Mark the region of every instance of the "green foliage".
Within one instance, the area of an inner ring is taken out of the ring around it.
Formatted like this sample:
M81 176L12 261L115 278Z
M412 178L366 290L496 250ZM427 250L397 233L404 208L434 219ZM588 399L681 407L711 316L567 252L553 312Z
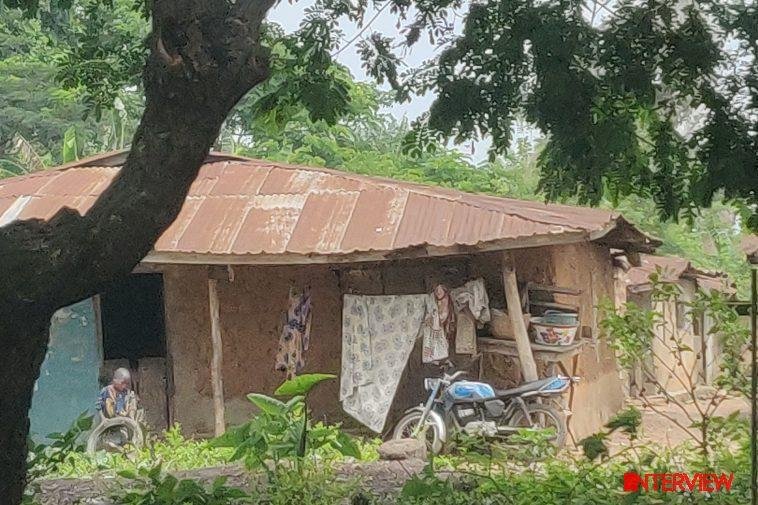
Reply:
M719 292L706 293L699 290L694 300L688 306L695 315L706 315L712 324L706 338L718 339L721 348L720 363L721 373L716 377L714 382L716 386L724 390L734 392L740 392L748 398L750 385L750 366L743 358L749 347L750 337L750 332L748 328L740 319L733 306L729 305L727 297Z
M655 492L627 493L622 490L622 475L630 470L638 473L689 472L704 471L697 454L685 448L674 451L659 447L640 446L628 451L612 455L600 462L567 458L554 459L537 468L498 468L483 469L461 464L456 468L457 474L436 474L428 472L407 481L395 503L402 505L467 505L472 503L522 505L580 504L584 505L627 504L726 504L746 503L749 499L749 459L748 438L744 438L737 451L720 453L716 468L718 472L734 472L735 478L730 492L688 494Z
M72 127L65 131L62 152L62 160L63 164L75 161L78 159L77 151L76 130Z
M609 457L609 449L606 442L609 436L614 432L618 430L628 435L631 440L636 440L642 419L641 411L632 406L619 412L611 418L605 426L605 430L591 435L579 441L578 445L582 448L583 453L589 461L593 461L599 458L603 461Z
M297 376L284 382L276 389L274 394L280 396L288 396L292 397L299 396L305 396L310 392L313 387L326 380L336 379L338 377L333 374L328 374L315 373L311 374L305 374Z
M35 444L30 442L27 466L30 479L57 472L74 453L80 453L84 451L84 444L83 435L91 429L94 418L83 411L77 418L66 432L48 434L47 438L52 442Z
M605 426L609 431L609 433L619 430L629 435L632 439L636 438L642 419L641 412L633 406L630 406L614 415Z
M138 473L127 471L120 472L120 476L130 480L126 484L128 491L117 493L112 496L119 504L128 505L232 505L247 502L248 495L244 491L231 487L226 486L226 477L220 477L215 480L210 487L206 488L193 480L187 479L180 480L173 476L163 472L160 464L152 468L140 470Z
M364 68L379 84L386 83L394 90L394 100L404 101L427 92L436 96L429 112L406 134L405 151L419 157L432 156L438 151L430 140L462 142L486 136L491 140L491 159L512 149L512 123L521 117L545 133L548 140L538 159L541 176L540 188L549 199L575 198L581 203L600 204L604 197L615 203L628 194L651 199L664 218L693 217L696 209L710 206L718 197L743 205L749 228L758 229L756 161L757 75L755 3L704 0L683 6L662 0L639 2L569 2L562 0L492 0L475 3L445 0L382 2L317 0L308 6L299 27L289 34L271 24L264 26L264 42L271 54L272 78L251 93L246 110L277 129L303 110L311 120L334 124L352 108L352 84L346 71L334 62L340 48L342 21L362 22L370 9L385 10L397 16L400 36L369 33L357 44ZM91 110L110 108L118 94L139 85L139 71L147 56L146 32L153 4L144 1L70 0L42 3L37 0L3 0L2 11L41 23L53 42L56 76ZM409 67L401 52L423 40L437 48L435 56L422 64ZM18 55L38 47L25 41ZM250 132L233 128L233 135L248 136ZM228 1L230 10L240 3Z
M89 88L77 84L76 80L89 67L107 67L111 63L98 58L106 48L119 44L121 52L127 52L142 40L147 31L147 21L124 14L134 4L129 0L116 0L110 7L95 0L73 0L72 4L76 13L41 11L37 17L26 17L18 10L1 8L0 23L0 118L0 167L6 170L13 164L21 165L26 171L63 162L61 147L64 143L64 133L77 138L76 153L66 150L67 160L101 151L124 148L130 139L142 110L139 87L121 87L109 79L102 79L99 85L107 89L111 97L100 117L88 113L92 108ZM62 83L63 70L76 52L80 61L77 67L68 66L72 76ZM18 138L36 153L34 164L24 154L29 149L18 149ZM131 79L133 85L139 76L138 70ZM0 176L7 176L9 172L0 171ZM13 168L10 172L15 175L20 172ZM85 53L83 47L90 44Z
M692 301L680 300L681 291L675 283L663 282L660 270L650 275L652 286L650 297L653 302L665 302L660 305L662 312L668 304L682 305L686 312L713 323L707 333L702 336L704 348L710 339L720 339L719 373L712 383L722 390L714 393L712 398L700 398L695 394L697 367L706 358L690 347L679 333L678 323L666 322L663 313L655 309L642 309L632 302L626 303L620 312L616 312L610 302L606 301L601 304L603 315L600 325L621 364L631 371L638 366L647 378L667 400L677 407L689 422L677 423L698 446L705 465L711 465L714 449L724 444L721 436L728 433L720 419L713 416L725 398L724 391L741 393L749 397L749 369L743 358L748 346L748 330L739 320L735 310L721 293L698 292ZM668 374L670 379L687 393L689 401L695 404L693 409L688 409L680 400L668 393L667 385L655 372L659 368ZM636 414L630 413L607 427L613 430L639 422ZM589 454L598 455L603 453L597 444L604 440L601 436L598 440L585 440L590 447ZM654 350L653 339L657 339L665 346L664 357ZM650 408L665 417L670 418L649 404ZM636 435L636 427L629 434Z
M752 59L756 34L755 23L735 23L736 11L716 1L702 1L684 8L663 1L603 3L590 1L586 11L575 2L514 0L471 4L461 34L444 45L444 51L421 72L410 70L399 87L435 92L437 98L422 126L440 137L464 141L484 134L492 138L492 155L503 153L511 147L511 121L520 114L550 136L540 156L541 187L549 198L576 197L580 203L599 204L604 194L612 200L631 194L652 198L664 218L688 217L694 208L708 206L721 189L727 198L756 203L755 111L757 84L749 77L754 69L747 64L725 75L720 69L735 66L737 57L725 49L724 33L739 40L740 56ZM589 11L611 11L603 23L588 21ZM740 19L754 18L756 6L745 7ZM695 118L687 117L697 106L709 112ZM398 67L387 57L389 76ZM376 43L372 57L379 58L380 44ZM750 220L754 226L758 217L753 209Z
M683 304L687 312L697 317L705 316L711 324L707 334L702 338L719 340L721 350L720 361L720 372L713 384L727 391L748 393L749 369L743 358L749 344L749 330L739 319L738 315L724 294L715 291L708 293L698 289L692 301L679 301L681 293L676 284L661 281L661 271L651 274L650 279L653 286L650 298L655 301L672 301ZM615 351L621 365L628 368L642 362L649 355L656 326L664 324L663 314L656 310L642 308L633 302L627 302L618 311L610 300L603 300L600 305L602 315L600 326L610 345ZM675 336L671 336L668 343L673 346L676 353L695 353Z
M282 467L277 467L270 473L268 485L256 490L252 495L251 502L257 505L288 505L292 504L313 505L330 505L341 503L359 505L365 502L367 496L359 492L359 482L355 479L337 478L330 466L324 462L316 460L311 461L305 460L296 471Z
M662 240L663 244L659 250L661 254L679 256L691 260L694 265L704 269L724 272L728 274L731 281L736 283L739 294L743 299L749 297L750 280L749 275L750 268L741 249L741 242L744 232L744 221L750 216L736 207L727 205L722 199L715 199L710 209L702 209L689 223L662 221L656 211L654 202L648 197L631 196L620 200L615 206L607 201L606 206L611 206L644 231Z
M582 449L583 453L588 460L592 461L598 458L604 459L608 457L609 451L605 441L608 435L604 433L595 433L579 441L579 445Z
M180 424L175 424L162 435L161 439L150 438L140 450L133 450L126 453L110 453L102 451L92 455L81 452L72 454L50 474L45 476L72 477L81 477L99 473L111 474L123 471L138 472L160 464L163 470L169 471L182 470L224 465L232 454L230 449L212 447L208 441L188 439L181 434Z
M612 349L616 352L617 359L623 367L629 368L643 361L649 353L653 339L655 335L654 328L661 320L662 316L657 312L641 308L633 302L626 302L621 308L617 310L612 300L606 299L601 301L599 306L602 316L599 325Z
M305 374L284 382L276 391L278 395L293 396L286 402L258 393L248 395L248 399L261 411L248 422L232 428L212 442L213 447L229 447L234 449L230 461L242 460L248 469L259 468L268 469L267 464L271 462L276 466L281 460L288 459L293 460L299 465L301 461L309 452L320 451L324 454L323 449L330 448L339 454L359 459L361 456L359 446L336 426L317 423L312 425L309 419L306 397L314 386L326 380L335 379L333 374Z

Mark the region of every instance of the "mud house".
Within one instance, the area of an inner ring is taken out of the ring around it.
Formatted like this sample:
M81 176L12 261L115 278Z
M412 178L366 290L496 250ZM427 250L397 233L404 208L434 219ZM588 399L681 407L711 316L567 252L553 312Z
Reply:
M598 336L596 303L614 294L613 251L652 252L657 244L618 215L602 210L492 197L329 170L212 154L200 171L180 215L130 277L100 295L59 311L52 320L50 348L36 390L31 414L33 431L40 434L65 427L76 414L91 407L101 379L120 363L135 369L136 387L156 429L178 421L189 434L209 435L250 416L251 406L244 396L251 391L271 393L286 376L274 366L291 294L310 288L309 348L303 354L305 371L341 373L343 361L343 306L345 296L428 294L439 284L454 287L482 278L493 314L493 322L476 330L474 346L481 357L471 365L471 373L505 387L527 376L561 370L584 378L565 399L574 412L569 427L576 438L598 429L622 404L624 396L613 353ZM84 213L120 170L125 153L101 155L57 169L0 181L0 226L17 219L49 218L65 205ZM580 335L568 348L547 348L528 342L524 318L508 316L527 312L537 316L549 308L578 312ZM422 377L440 375L439 367L422 362L421 342L417 342L406 361L385 429L395 415L423 398ZM311 400L319 419L350 421L341 406L338 380L318 387ZM503 332L492 331L497 319L507 327Z
M720 353L719 336L711 334L712 323L707 314L694 314L688 304L694 300L697 291L717 291L730 296L736 292L725 275L696 268L688 260L673 256L661 256L642 254L638 266L630 266L623 255L617 259L617 306L629 301L642 308L656 310L663 318L654 328L655 336L650 352L656 356L647 363L648 374L644 372L641 364L632 370L625 385L630 395L635 396L642 392L649 394L658 393L652 383L656 382L672 394L688 390L688 381L682 382L681 378L693 371L693 385L710 385L719 372L719 357ZM676 285L679 294L676 298L657 300L652 297L653 281L656 277L659 282ZM678 364L678 357L675 349L678 344L693 350L682 352L682 363Z

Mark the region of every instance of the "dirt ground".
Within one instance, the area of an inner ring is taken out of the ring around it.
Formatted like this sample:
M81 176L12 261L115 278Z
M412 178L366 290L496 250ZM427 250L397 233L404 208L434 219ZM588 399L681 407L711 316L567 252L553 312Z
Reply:
M363 486L371 490L372 494L383 499L389 499L397 493L407 479L420 473L426 464L420 460L407 460L405 461L384 461L349 463L342 464L335 469L335 479L347 481L358 478ZM91 478L75 479L51 479L42 481L40 491L35 498L43 505L117 505L109 496L115 492L123 489L123 479L95 475ZM179 479L191 478L208 487L219 476L228 477L227 485L249 491L255 483L253 476L238 465L171 472Z
M654 407L645 407L640 400L630 400L626 402L637 407L642 413L642 425L639 440L644 443L658 444L670 447L674 447L689 439L688 434L673 421L655 410L665 414L684 426L689 426L691 422L688 417L678 406L671 402L667 402L662 398L651 398L650 402ZM749 417L750 413L750 404L746 399L737 397L727 397L719 406L714 415L724 417L738 410L742 416ZM619 449L628 445L628 438L625 434L614 433L609 444L612 450ZM685 405L690 415L698 417L696 406L691 401ZM701 404L706 403L700 400Z

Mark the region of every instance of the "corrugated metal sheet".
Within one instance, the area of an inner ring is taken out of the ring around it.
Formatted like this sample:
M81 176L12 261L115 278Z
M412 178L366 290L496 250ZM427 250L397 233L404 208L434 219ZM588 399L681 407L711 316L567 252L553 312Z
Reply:
M450 248L537 237L558 240L563 234L588 239L600 236L618 226L618 216L604 210L499 198L385 179L361 176L327 169L287 165L264 161L219 155L210 155L192 186L178 218L156 242L154 253L209 255L344 255L371 251L388 252L423 246ZM0 181L0 225L26 218L48 219L65 205L86 213L97 197L115 177L124 158L123 152L89 159L79 164ZM641 243L651 243L648 238L635 230Z
M629 269L627 273L626 281L629 288L636 292L649 290L653 287L649 276L659 270L661 271L660 281L674 283L684 278L693 280L699 288L706 290L716 290L726 293L731 293L735 292L734 286L730 285L728 277L724 273L707 271L693 267L689 260L674 256L641 255L640 266Z

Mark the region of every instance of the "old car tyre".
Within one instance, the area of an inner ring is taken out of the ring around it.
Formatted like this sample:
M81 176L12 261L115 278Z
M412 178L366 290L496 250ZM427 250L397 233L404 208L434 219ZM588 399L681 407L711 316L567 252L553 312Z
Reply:
M142 429L137 421L128 417L116 417L105 419L95 428L89 436L86 449L88 454L94 454L98 449L98 445L102 436L109 430L113 428L122 427L126 429L129 434L129 443L137 449L141 448L144 442L144 437Z

